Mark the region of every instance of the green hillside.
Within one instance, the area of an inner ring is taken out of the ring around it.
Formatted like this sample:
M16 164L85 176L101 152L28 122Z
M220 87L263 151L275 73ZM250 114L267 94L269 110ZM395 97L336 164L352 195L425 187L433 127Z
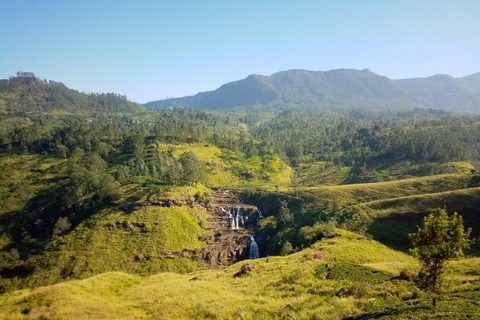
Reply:
M71 318L80 319L203 319L207 318L220 319L340 319L368 314L391 316L404 313L411 314L414 309L418 318L431 313L440 316L455 310L459 320L480 311L477 305L469 302L478 297L478 272L473 276L467 276L469 268L480 265L477 258L451 264L448 280L452 286L435 310L428 306L429 299L411 283L404 280L393 280L399 273L398 268L415 268L415 263L409 256L392 250L376 242L354 234L338 230L340 237L319 242L310 248L286 257L272 257L248 261L253 270L243 277L233 278L244 261L220 271L203 271L184 275L164 273L148 277L121 273L106 273L85 280L68 282L32 290L28 289L5 294L0 301L0 317L11 319L36 319L40 318L57 319ZM316 252L322 252L324 260L314 260L311 255ZM453 300L456 306L462 305L462 310L452 308ZM200 280L191 281L195 276Z
M473 244L468 259L450 264L443 299L434 313L428 306L429 296L416 285L417 262L408 253L411 243L408 237L432 209L445 207L464 216L465 226L473 228L472 238L479 237L480 176L475 169L480 163L480 117L431 109L378 113L372 110L344 109L340 112L311 111L316 89L302 86L304 76L318 84L335 83L327 92L338 94L354 89L361 103L372 103L369 94L381 92L400 95L412 83L399 84L365 71L341 71L315 75L302 71L282 73L273 77L250 77L247 83L228 85L219 91L238 102L258 104L251 109L229 110L204 94L203 102L222 110L204 111L187 108L147 109L117 94L84 94L58 83L18 77L0 81L0 319L126 318L151 319L338 319L394 318L399 315L446 316L455 312L462 318L479 310L471 301L478 297L478 243ZM293 111L258 107L277 98L290 105L304 104L305 109ZM296 101L293 91L275 95L283 81L293 82L306 100ZM251 234L258 246L260 259L243 261L253 252ZM253 268L245 277L233 277L245 262ZM243 88L253 94L231 97L229 91ZM342 96L342 103L350 105L352 97ZM313 259L313 253L322 253L323 260ZM468 87L468 78L457 89ZM356 81L358 75L370 85ZM444 78L427 80L435 84ZM246 229L232 229L242 223ZM239 209L225 213L227 207Z

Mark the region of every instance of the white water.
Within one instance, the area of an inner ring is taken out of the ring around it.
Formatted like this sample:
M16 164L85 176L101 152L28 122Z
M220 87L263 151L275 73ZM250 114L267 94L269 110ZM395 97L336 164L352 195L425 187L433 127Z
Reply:
M238 230L240 228L244 227L244 218L242 215L242 208L240 207L235 208L229 206L228 208L229 228L234 230Z
M251 241L250 244L249 255L249 259L258 259L259 257L259 253L258 246L254 239L254 235L250 236Z
M263 215L260 209L257 207L258 218L260 219L264 219Z

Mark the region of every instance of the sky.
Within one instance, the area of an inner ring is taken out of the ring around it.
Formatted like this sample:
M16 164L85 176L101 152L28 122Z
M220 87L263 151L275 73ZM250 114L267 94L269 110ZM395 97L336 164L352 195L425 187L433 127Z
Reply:
M396 79L422 77L443 74L460 77L480 72L480 0L353 0L291 1L235 0L214 1L92 0L0 0L0 80L15 75L18 71L34 72L38 78L61 82L73 89L86 92L117 92L139 103L194 94L215 89L226 83L242 79L251 74L270 75L277 72L292 69L323 71L342 68L369 69L374 73Z

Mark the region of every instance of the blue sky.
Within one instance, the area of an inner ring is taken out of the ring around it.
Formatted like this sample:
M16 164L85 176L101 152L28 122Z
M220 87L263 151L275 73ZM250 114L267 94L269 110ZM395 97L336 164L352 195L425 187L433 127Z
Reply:
M480 1L442 0L426 1L390 0L270 1L200 1L190 1L62 0L0 0L0 78L7 78L19 71L34 72L39 78L59 81L74 89L87 92L113 92L127 95L130 99L142 103L147 101L194 94L201 91L213 90L225 83L245 78L250 74L268 75L288 69L327 70L342 68L369 69L373 72L395 79L429 76L440 73L460 77L480 71Z

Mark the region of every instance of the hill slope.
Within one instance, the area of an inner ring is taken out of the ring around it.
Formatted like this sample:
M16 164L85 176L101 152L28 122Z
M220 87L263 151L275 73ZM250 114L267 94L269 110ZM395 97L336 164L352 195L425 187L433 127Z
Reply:
M435 311L428 307L429 300L410 282L394 279L399 273L399 269L390 266L416 268L416 263L410 256L392 250L376 242L342 230L338 230L340 237L319 242L310 248L286 257L273 257L247 261L253 269L244 277L234 277L242 262L220 271L206 271L183 275L167 273L146 277L121 273L107 273L83 280L64 283L32 290L28 289L5 294L0 301L0 317L11 319L166 319L341 319L373 312L399 315L412 312L415 306L422 306L417 312L425 314L442 314L456 307L456 319L480 311L477 304L469 302L478 298L478 273L470 273L480 262L479 258L463 262L451 264L449 280L452 290L446 294ZM324 256L323 260L312 259L315 252L321 252Z
M401 80L393 80L366 70L339 69L325 72L320 71L294 70L279 72L269 76L251 75L244 79L226 84L213 91L199 93L193 96L149 102L145 106L155 108L180 107L192 107L206 109L214 109L260 105L269 107L291 109L298 108L325 109L337 109L368 108L372 110L392 110L420 108L438 108L454 111L467 111L480 112L480 88L478 84L478 74L456 79L446 75L437 75L425 78Z

